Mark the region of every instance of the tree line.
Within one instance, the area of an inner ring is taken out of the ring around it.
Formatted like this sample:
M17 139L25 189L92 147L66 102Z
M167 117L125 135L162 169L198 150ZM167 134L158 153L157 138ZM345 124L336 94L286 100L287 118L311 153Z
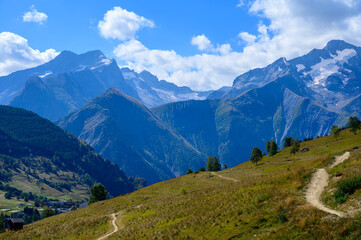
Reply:
M251 155L249 160L253 163L257 164L265 155L269 154L269 156L273 156L277 154L278 152L278 147L275 141L271 140L266 143L265 151L263 154L262 152L258 147L254 147L252 150ZM298 138L294 139L291 137L286 137L284 140L284 148L292 147L290 149L290 154L294 154L294 155L299 151L301 142ZM357 117L353 116L351 116L348 121L347 128L349 128L352 133L357 134L357 131L361 129L361 122ZM331 134L336 138L336 142L339 136L342 129L335 125L334 124L331 128ZM304 141L308 141L313 139L313 137L308 137L310 138L305 138Z

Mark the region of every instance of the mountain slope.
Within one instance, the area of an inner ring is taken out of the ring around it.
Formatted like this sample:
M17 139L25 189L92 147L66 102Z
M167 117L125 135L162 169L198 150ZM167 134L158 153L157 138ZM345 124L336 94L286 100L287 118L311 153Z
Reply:
M155 116L154 114L141 103L135 99L125 95L116 89L112 88L95 98L78 111L67 116L59 122L59 126L66 130L71 132L91 145L98 153L116 163L129 175L144 177L148 183L152 183L174 177L184 173L189 167L198 168L203 165L204 160L201 154L197 151L183 138L175 133Z
M9 173L11 177L1 179L2 183L7 183L24 191L32 191L33 193L60 196L70 195L76 198L80 197L79 191L83 194L88 194L90 187L96 182L100 182L104 184L110 193L114 196L133 191L134 188L125 175L116 165L107 160L102 159L90 146L80 141L72 135L65 132L57 126L33 113L22 109L5 106L0 106L0 136L1 140L0 155L0 164L2 173ZM54 186L61 183L67 184L70 188L54 189ZM81 198L86 197L82 194Z
M181 102L168 104L151 110L171 127L188 140L195 148L209 156L214 155L219 156L222 163L233 166L247 160L254 146L260 146L263 150L267 141L274 139L280 147L285 137L291 136L303 139L327 134L333 124L344 119L339 114L331 112L307 98L301 97L303 90L303 82L294 78L291 72L262 87L250 90L232 99Z
M333 158L361 144L361 137L343 130L338 140L331 136L301 143L301 148L310 148L307 153L290 154L290 149L285 149L273 157L267 156L256 166L250 162L213 174L201 173L188 175L156 184L139 190L128 195L107 200L103 204L95 203L85 208L56 216L25 226L23 230L12 233L4 233L0 235L1 239L25 239L35 237L46 239L96 239L113 230L111 214L117 214L117 225L124 227L109 238L118 239L200 239L333 239L359 239L361 235L359 228L361 219L359 215L354 218L340 218L316 209L307 203L304 194L313 172L328 165L333 162ZM329 172L332 187L336 187L340 181L350 179L358 175L361 170L361 149L352 150L350 159L345 161L340 167ZM345 203L329 207L337 209L356 207L361 193L358 189L354 194L350 195ZM334 203L332 192L326 189L328 203Z

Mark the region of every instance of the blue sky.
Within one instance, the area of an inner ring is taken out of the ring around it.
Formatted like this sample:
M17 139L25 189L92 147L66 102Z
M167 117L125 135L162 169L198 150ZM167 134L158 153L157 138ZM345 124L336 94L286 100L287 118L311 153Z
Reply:
M280 57L292 58L305 53L314 48L321 48L331 39L343 39L358 46L361 42L361 9L359 1L349 0L321 0L317 1L305 0L192 0L173 1L165 0L75 0L35 0L0 0L0 75L5 75L13 71L37 65L50 60L63 50L69 50L80 53L96 49L102 50L108 57L116 59L121 66L129 66L137 71L148 70L162 78L180 85L186 85L199 90L213 89L226 85L231 85L236 76L252 68L265 66Z
M43 51L51 47L58 51L69 50L80 53L99 48L111 56L115 44L120 41L109 41L99 36L97 25L99 21L103 19L105 13L117 5L155 22L156 27L151 29L145 29L139 32L138 37L147 47L159 49L173 49L184 56L196 54L198 50L189 43L194 35L204 34L214 42L225 43L232 43L236 49L240 49L237 36L241 30L255 33L257 31L258 17L249 15L246 8L237 8L238 0L191 0L174 1L156 0L121 0L111 1L79 0L75 1L65 0L50 1L46 0L31 1L27 0L0 0L0 30L13 32L27 39L32 47ZM22 18L25 13L31 10L32 5L40 12L45 12L49 19L42 24L31 22L24 23Z

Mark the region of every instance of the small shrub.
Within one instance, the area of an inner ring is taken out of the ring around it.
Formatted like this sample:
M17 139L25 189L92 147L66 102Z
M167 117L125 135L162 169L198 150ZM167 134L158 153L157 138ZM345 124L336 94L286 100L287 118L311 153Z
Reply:
M361 177L356 177L354 178L342 181L337 185L337 188L334 194L335 200L337 204L342 203L343 203L347 200L348 196L353 194L357 189L361 188Z
M281 214L277 215L278 220L282 223L284 223L288 221L288 220L285 214Z

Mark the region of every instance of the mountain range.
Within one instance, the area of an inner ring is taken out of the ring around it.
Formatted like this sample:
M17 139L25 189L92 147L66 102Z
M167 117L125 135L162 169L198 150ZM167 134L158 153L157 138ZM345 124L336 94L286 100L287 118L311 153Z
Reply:
M107 59L101 51L97 50L78 55L69 51L63 51L54 59L49 62L34 68L24 70L15 72L7 76L0 77L0 104L9 104L12 106L23 108L36 112L41 116L49 119L53 121L61 118L68 114L77 110L94 97L111 87L115 87L124 93L139 100L149 107L153 107L159 105L171 102L193 99L205 99L211 91L205 92L200 92L194 91L187 87L179 87L172 83L167 82L163 80L159 81L157 77L146 71L138 73L128 68L120 68L114 59Z
M231 89L222 94L220 98L233 98L248 90L261 87L278 78L286 74L292 74L292 78L298 79L304 83L302 96L306 97L331 111L353 113L346 110L352 108L352 104L356 103L360 97L361 92L360 88L361 70L361 48L350 44L340 40L332 40L322 49L315 49L305 55L288 61L284 58L279 59L265 68L254 69L236 78Z
M315 49L303 56L289 60L281 58L264 68L254 69L241 75L235 79L232 87L225 87L212 92L195 92L188 88L161 81L149 72L137 73L127 68L119 68L115 61L107 59L101 52L95 51L80 55L69 52L63 52L52 61L33 69L16 72L0 79L3 87L17 77L19 87L21 76L25 87L9 104L34 111L56 122L60 126L90 144L98 153L116 163L128 174L146 178L149 184L184 174L188 168L196 169L203 166L207 156L218 156L221 162L231 166L248 160L252 148L257 146L264 150L266 141L274 139L281 149L285 137L290 137L302 139L325 135L329 133L332 125L344 126L351 115L360 116L361 92L361 48L352 45L340 40L332 40L322 49ZM9 90L3 90L2 98L10 100ZM196 100L208 97L206 100Z
M265 143L273 138L280 147L287 136L301 139L325 135L329 133L332 125L345 126L347 116L355 115L360 116L361 56L361 48L354 46L343 41L334 40L329 42L325 48L312 50L309 54L288 61L284 58L279 59L265 68L255 69L243 74L236 78L231 89L227 91L222 89L211 94L208 101L192 101L172 103L154 108L153 112L160 118L191 143L196 148L207 155L218 155L223 163L234 165L248 159L252 147L258 146L265 150ZM217 94L220 99L216 100Z
M122 93L115 88L111 88L104 93L96 97L79 110L67 116L60 121L58 125L67 131L71 132L91 145L98 153L116 163L129 175L145 178L148 183L152 183L157 182L178 176L185 173L188 168L199 168L204 166L206 157L194 148L191 144L161 121L143 104L137 100Z

